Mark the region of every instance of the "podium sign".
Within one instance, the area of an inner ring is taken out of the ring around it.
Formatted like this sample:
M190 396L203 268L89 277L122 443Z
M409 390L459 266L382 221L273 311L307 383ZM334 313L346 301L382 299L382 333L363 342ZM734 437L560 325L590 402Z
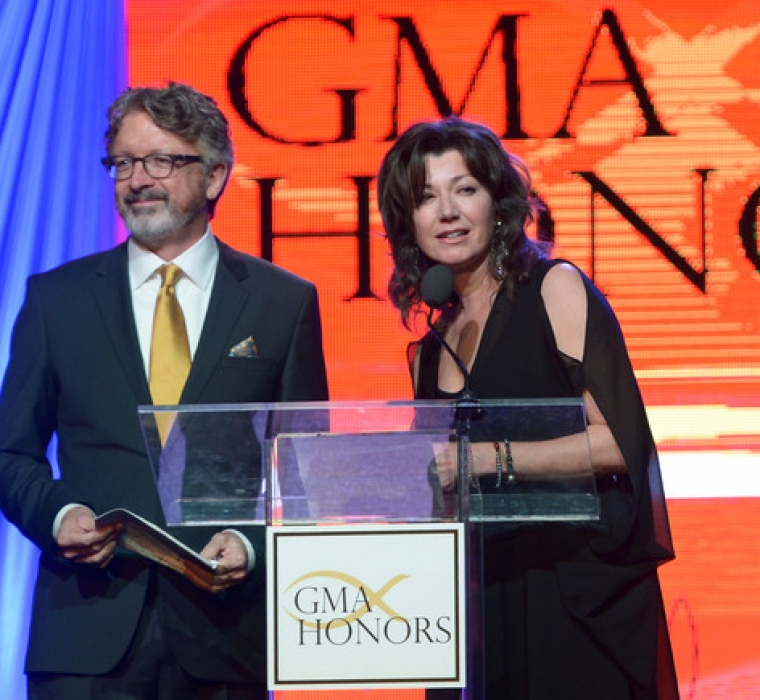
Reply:
M322 527L302 526L275 527L268 530L269 687L274 690L379 687L464 687L466 651L464 557L464 525L456 523L432 524L340 525Z

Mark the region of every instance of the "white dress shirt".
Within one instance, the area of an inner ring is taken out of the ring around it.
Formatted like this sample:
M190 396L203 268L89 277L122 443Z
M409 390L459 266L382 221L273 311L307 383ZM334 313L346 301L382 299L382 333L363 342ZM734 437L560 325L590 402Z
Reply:
M182 309L186 324L191 358L195 356L212 289L220 251L208 228L203 237L192 247L173 260L183 273L175 287L176 297ZM153 320L157 296L161 283L161 277L157 270L167 262L154 253L141 248L131 238L128 242L129 270L129 280L137 332L146 373L148 377Z

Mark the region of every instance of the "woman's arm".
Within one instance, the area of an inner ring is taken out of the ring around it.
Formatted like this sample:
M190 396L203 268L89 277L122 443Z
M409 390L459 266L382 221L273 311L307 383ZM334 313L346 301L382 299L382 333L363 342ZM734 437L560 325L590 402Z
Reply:
M542 297L553 330L558 351L582 363L584 358L587 315L587 295L584 283L576 269L569 264L563 263L553 267L547 274L542 285ZM598 473L627 471L622 454L610 429L592 394L587 390L582 394L588 421L588 440L593 470ZM513 456L517 470L519 459L524 459L526 469L541 471L553 467L561 469L577 466L587 453L586 443L572 437L549 441L541 447L537 444L533 450L526 445L514 444ZM585 371L594 371L592 366Z
M588 420L587 433L536 442L509 442L516 477L537 477L564 474L569 475L588 471L590 455L592 470L598 474L626 472L625 461L614 437L592 394L587 389L582 395ZM568 264L558 264L548 272L542 286L542 295L558 349L563 354L580 362L584 359L587 312L587 296L584 283L576 269ZM472 470L479 475L496 474L497 462L494 443L472 443ZM456 471L456 455L454 450L445 450L435 458L443 487L453 485ZM506 477L506 455L503 443L500 443L500 460Z

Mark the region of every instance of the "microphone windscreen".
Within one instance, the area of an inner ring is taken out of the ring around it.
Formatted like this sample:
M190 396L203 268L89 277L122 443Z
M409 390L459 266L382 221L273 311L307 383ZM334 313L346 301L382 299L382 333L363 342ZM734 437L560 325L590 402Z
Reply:
M439 308L445 304L451 297L454 291L454 276L451 270L445 265L439 264L430 268L423 277L420 288L421 296L424 302L432 308Z

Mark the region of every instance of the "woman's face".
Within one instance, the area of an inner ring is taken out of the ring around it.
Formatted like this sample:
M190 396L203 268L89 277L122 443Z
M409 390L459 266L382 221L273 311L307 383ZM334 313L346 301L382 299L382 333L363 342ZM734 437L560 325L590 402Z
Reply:
M471 272L487 264L494 228L492 197L486 188L471 175L460 152L456 150L449 150L440 155L430 155L425 158L426 180L422 201L413 213L416 240L419 247L431 260L447 265L455 272Z

